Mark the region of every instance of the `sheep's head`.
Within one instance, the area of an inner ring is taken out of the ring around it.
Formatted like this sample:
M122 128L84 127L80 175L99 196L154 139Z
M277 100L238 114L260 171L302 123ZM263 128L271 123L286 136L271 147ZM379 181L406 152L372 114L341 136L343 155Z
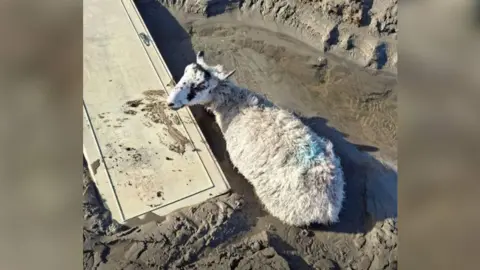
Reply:
M214 89L218 86L220 82L227 79L234 71L224 74L222 65L212 66L208 66L204 60L204 51L197 52L196 62L188 65L186 67L183 75L169 95L167 102L168 106L172 109L177 110L185 106L200 104L204 105L212 101Z

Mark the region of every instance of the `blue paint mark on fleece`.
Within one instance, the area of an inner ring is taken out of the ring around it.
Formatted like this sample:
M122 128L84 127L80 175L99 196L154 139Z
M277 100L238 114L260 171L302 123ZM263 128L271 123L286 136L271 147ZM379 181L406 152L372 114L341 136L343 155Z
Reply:
M299 150L297 152L297 159L301 165L308 166L306 167L310 166L325 157L325 142L321 140L316 140L314 141L309 138L305 144L299 146Z

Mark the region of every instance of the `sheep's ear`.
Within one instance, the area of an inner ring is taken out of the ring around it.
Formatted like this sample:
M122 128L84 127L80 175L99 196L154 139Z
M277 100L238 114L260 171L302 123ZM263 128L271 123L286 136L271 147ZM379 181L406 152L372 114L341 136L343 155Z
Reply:
M233 70L228 73L223 75L222 73L222 76L220 78L221 81L226 80L236 72L236 69Z
M207 67L207 65L204 59L204 55L205 55L204 51L199 51L196 56L196 60L197 64L198 64L205 68Z

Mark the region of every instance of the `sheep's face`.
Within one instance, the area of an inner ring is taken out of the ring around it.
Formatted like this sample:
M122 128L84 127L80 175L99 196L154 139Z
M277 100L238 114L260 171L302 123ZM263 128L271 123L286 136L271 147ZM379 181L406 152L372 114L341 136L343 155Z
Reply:
M170 94L167 101L169 107L175 110L177 110L183 107L198 104L205 104L211 101L211 91L219 84L219 80L212 75L210 71L207 70L197 63L193 63L186 66L184 74Z
M187 65L183 75L169 95L167 102L168 106L173 110L177 110L185 106L189 106L198 104L205 105L212 101L213 95L213 91L221 81L227 78L230 74L225 75L223 72L223 67L219 66L211 67L206 64L204 60L204 54L201 50L197 55L197 62Z

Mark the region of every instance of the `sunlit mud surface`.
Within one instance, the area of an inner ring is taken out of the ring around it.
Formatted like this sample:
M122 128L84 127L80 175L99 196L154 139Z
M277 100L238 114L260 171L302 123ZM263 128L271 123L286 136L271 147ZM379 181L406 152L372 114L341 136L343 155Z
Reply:
M319 134L332 140L342 161L346 176L346 199L339 223L329 227L315 226L303 229L287 226L264 211L251 186L230 164L221 134L212 117L199 108L192 108L197 120L232 187L232 194L174 214L165 220L152 217L153 222L111 235L90 240L100 251L87 251L92 266L104 264L119 267L137 267L132 269L149 269L153 267L177 267L187 269L260 269L267 264L273 269L364 269L397 269L397 230L396 226L397 206L397 175L396 171L397 137L397 88L395 75L379 71L366 70L351 62L316 49L290 36L239 22L230 15L222 15L210 18L191 13L186 9L167 7L152 1L141 1L138 6L148 28L175 79L180 78L186 65L194 61L196 51L204 50L207 63L224 65L228 69L237 69L232 79L241 86L264 94L274 102L301 115L305 123ZM93 257L107 247L110 253L103 261ZM130 249L129 258L120 255L120 250ZM99 218L93 215L87 220Z

